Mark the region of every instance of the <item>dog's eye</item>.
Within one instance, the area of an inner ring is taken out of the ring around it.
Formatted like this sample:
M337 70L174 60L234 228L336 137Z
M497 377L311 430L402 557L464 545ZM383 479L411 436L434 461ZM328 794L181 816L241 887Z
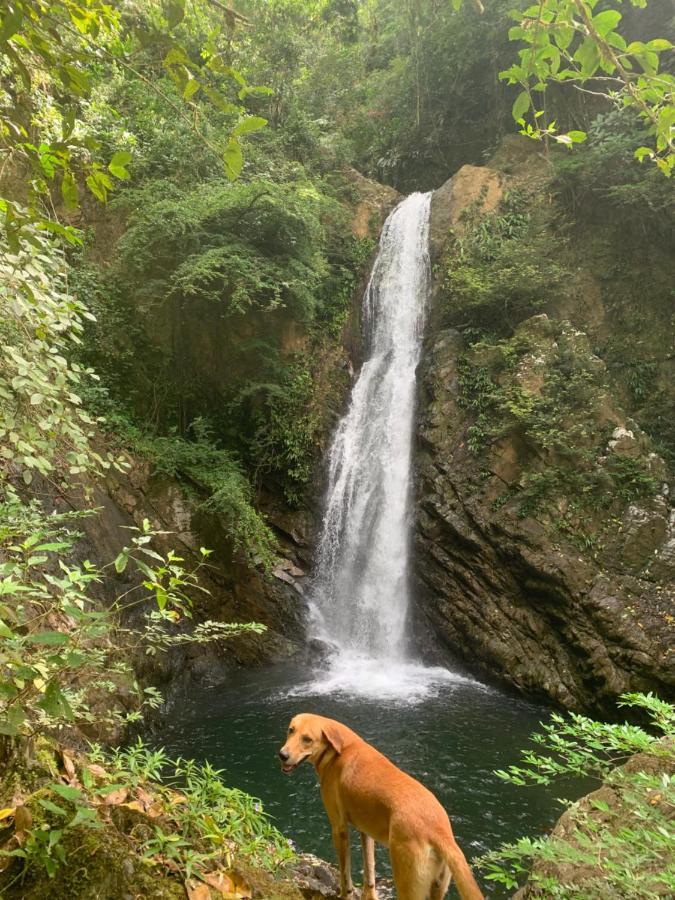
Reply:
M312 742L312 738L311 737L307 735L302 735L301 739L303 743L307 744Z
M289 727L288 732L289 735L291 735L295 732L295 728L293 727Z

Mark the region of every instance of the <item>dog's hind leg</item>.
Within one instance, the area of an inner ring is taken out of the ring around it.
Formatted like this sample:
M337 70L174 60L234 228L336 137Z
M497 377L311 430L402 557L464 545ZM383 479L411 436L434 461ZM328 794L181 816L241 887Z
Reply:
M430 900L432 873L429 868L428 849L416 842L408 840L402 842L392 842L390 846L391 859L397 900Z
M334 844L338 858L341 884L341 900L352 900L354 892L353 882L351 876L351 851L349 837L349 829L347 823L333 828L332 833Z
M431 886L430 900L444 900L451 881L451 874L449 868L442 861L439 870L435 876Z
M378 900L376 888L375 871L375 842L370 836L362 832L360 835L363 855L363 887L361 896L361 900Z

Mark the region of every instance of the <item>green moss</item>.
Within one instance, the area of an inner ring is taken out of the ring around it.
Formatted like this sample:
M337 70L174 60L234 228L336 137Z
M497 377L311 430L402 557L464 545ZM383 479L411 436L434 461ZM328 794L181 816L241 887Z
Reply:
M466 329L473 335L510 335L521 321L544 309L554 294L560 290L567 274L559 260L559 245L561 238L545 228L546 210L522 192L515 190L507 194L497 211L481 217L472 208L466 216L467 233L456 242L443 264L444 274L441 296L441 309L444 325Z
M607 443L612 430L610 425L602 425L602 404L608 389L605 372L596 358L578 346L574 331L557 325L550 345L538 343L534 334L524 327L512 338L494 342L485 340L474 344L459 364L459 403L474 414L467 431L467 446L477 455L489 455L492 446L504 438L514 439L527 450L523 453L523 471L519 481L497 499L495 508L514 500L519 516L530 516L562 499L570 512L595 511L607 514L618 505L656 493L660 484L647 468L645 458L634 459L607 454ZM536 365L536 386L527 386Z

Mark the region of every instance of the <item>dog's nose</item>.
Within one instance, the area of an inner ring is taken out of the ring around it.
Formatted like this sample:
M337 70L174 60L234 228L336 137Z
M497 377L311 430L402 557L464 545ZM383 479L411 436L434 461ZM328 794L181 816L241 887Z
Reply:
M278 755L283 762L287 761L290 755L288 751L283 748L282 748L278 751Z

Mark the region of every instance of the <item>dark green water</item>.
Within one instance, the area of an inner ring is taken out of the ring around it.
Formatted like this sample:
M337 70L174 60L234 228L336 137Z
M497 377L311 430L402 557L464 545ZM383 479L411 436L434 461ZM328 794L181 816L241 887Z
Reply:
M502 783L492 772L518 761L520 749L528 745L528 737L548 715L548 709L467 680L441 684L420 703L404 703L335 694L312 696L312 687L301 688L302 697L293 694L311 678L309 671L287 666L237 674L225 685L195 691L173 714L156 741L173 756L181 755L208 761L223 771L226 782L259 797L279 828L294 841L299 850L313 852L331 861L335 858L313 768L305 764L289 777L281 774L276 756L291 717L300 711L316 712L345 722L434 792L450 814L456 837L469 859L523 835L536 836L547 830L562 812L555 798L561 795L560 788L519 788ZM509 896L486 882L482 883L488 897ZM378 871L388 869L385 849L379 854ZM360 876L360 860L354 855L355 872Z

